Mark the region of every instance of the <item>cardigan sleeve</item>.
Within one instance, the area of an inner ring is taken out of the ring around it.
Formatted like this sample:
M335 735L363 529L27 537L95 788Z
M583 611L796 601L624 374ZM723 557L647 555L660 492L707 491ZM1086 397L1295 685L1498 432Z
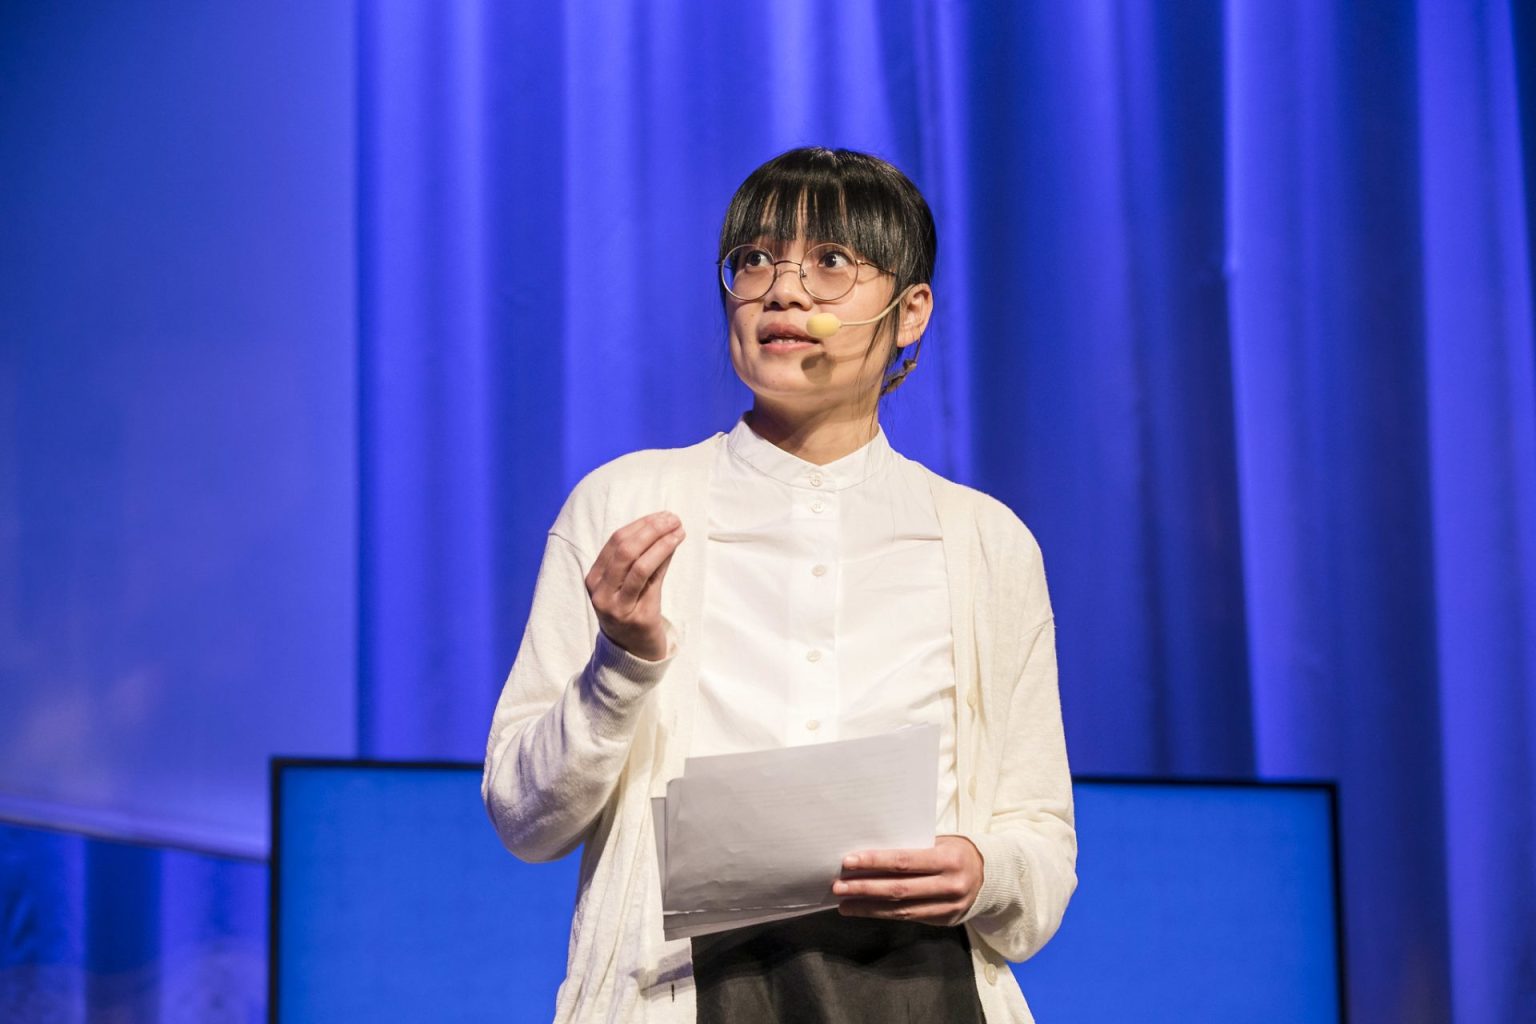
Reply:
M1046 619L1027 641L1027 656L1007 709L992 811L985 832L967 835L984 858L984 881L966 921L992 947L1007 960L1020 961L1034 955L1056 933L1077 882L1075 867L1077 849L1070 773L1067 761L1057 682L1054 619Z
M548 537L524 635L493 715L482 782L482 797L504 846L523 860L538 861L560 858L581 843L615 790L650 694L670 666L676 649L660 662L644 661L614 644L600 631L585 586L585 561L574 544L553 530Z

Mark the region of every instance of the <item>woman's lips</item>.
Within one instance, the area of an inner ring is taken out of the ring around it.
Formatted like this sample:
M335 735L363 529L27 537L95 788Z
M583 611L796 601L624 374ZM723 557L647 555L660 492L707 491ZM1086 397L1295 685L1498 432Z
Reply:
M817 344L816 340L799 328L789 324L763 325L759 338L760 346L771 351L794 351Z
M760 348L766 352L782 353L795 352L813 347L817 344L813 339L796 337L771 337L760 340Z

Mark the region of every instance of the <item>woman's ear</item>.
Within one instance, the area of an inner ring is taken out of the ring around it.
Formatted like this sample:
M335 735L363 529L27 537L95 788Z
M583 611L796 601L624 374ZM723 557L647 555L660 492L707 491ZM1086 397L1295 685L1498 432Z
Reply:
M933 297L931 287L925 282L909 287L899 306L900 318L896 344L898 348L904 348L921 338L928 324L933 308Z

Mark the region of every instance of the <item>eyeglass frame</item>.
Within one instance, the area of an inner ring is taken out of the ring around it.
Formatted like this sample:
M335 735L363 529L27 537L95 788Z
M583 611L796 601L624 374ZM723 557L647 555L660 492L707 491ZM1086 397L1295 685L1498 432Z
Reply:
M808 248L799 261L786 258L773 259L773 254L764 246L751 243L743 243L733 248L717 261L718 274L721 284L729 295L743 302L757 301L771 292L782 272L778 268L780 264L789 263L796 265L801 287L813 300L820 302L835 302L851 294L858 284L857 267L865 265L873 267L882 274L891 274L892 272L871 261L858 259L850 247L836 242L822 242ZM823 297L812 292L808 284L805 266L805 256L820 248L830 248L846 253L854 265L855 271L850 286L843 292L833 297ZM725 266L731 255L741 250L760 251L771 258L774 273L765 289L758 295L748 298L733 291L725 279Z

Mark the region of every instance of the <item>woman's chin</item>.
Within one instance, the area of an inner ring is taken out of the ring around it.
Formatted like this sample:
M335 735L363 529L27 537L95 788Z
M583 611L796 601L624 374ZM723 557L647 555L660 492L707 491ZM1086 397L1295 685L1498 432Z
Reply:
M867 395L855 394L843 388L831 389L824 383L802 377L796 380L742 380L754 395L755 405L793 414L822 414L846 406L851 411L865 411L866 406L877 401L876 388L870 387Z

